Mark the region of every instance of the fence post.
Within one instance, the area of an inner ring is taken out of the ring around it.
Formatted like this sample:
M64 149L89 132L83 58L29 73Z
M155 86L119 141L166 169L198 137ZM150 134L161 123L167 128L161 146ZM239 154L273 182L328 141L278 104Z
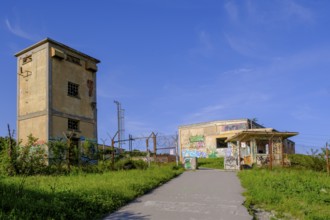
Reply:
M272 161L273 157L273 148L272 144L273 144L272 138L270 138L269 141L269 154L270 152L269 158L270 156L269 161L269 166L270 170L272 170L272 166L273 160Z
M153 137L153 141L154 155L154 162L157 162L157 148L156 139L156 135L153 133L152 132L153 136L152 139Z
M328 141L327 143L326 141L326 161L327 171L328 177L330 175L330 171L329 158Z

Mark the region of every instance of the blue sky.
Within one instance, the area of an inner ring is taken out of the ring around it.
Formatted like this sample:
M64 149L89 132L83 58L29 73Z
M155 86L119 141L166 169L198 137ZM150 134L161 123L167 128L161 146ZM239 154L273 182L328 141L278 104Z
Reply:
M6 136L6 123L16 128L16 66L15 53L47 37L52 38L101 60L98 73L97 90L98 96L99 138L108 139L107 133L112 134L116 131L116 106L112 101L119 100L125 110L125 132L138 136L154 131L164 134L175 134L179 125L215 120L221 120L241 118L257 118L259 123L267 127L273 127L281 131L296 131L300 133L294 140L298 152L305 153L310 149L324 146L326 141L330 141L330 27L330 1L324 0L305 1L301 0L246 1L196 0L142 0L48 1L15 1L5 0L0 2L0 59L2 82L0 89L1 106L0 111L0 136Z

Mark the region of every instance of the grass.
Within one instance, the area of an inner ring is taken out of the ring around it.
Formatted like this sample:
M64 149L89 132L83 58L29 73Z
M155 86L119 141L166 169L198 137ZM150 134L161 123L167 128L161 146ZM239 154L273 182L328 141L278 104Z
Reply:
M137 197L164 183L174 177L182 173L182 169L178 169L171 165L165 166L155 166L145 170L130 170L124 171L108 172L101 174L80 174L65 176L40 176L18 177L0 177L0 219L98 219L107 214L112 212Z
M224 158L222 157L218 157L220 158L199 158L197 159L198 163L198 167L210 168L217 169L224 169Z
M246 190L245 194L246 198L245 206L260 208L268 211L275 210L277 214L277 217L285 218L308 219L330 219L330 178L325 173L308 170L282 169L279 168L272 171L264 169L245 170L238 173L240 179L243 186Z

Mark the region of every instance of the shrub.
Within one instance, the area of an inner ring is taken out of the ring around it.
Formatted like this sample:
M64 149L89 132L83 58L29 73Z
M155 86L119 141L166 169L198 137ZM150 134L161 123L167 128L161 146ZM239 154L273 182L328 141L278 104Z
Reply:
M220 158L199 158L197 159L198 165L198 167L210 168L219 169L224 169L224 158L222 157L218 157Z
M145 161L141 160L135 160L125 159L121 159L115 163L114 168L116 170L121 170L138 169L145 169L149 166L148 165Z
M310 155L294 154L290 154L289 157L291 164L292 167L300 169L307 169L317 171L325 171L326 169L326 162L325 158L321 155Z

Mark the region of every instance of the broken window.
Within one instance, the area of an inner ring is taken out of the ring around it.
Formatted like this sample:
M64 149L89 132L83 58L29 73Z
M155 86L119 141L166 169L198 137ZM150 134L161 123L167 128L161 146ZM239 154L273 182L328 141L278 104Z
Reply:
M216 139L217 147L218 148L228 148L228 146L226 142L225 143L226 138L218 138Z
M26 57L24 57L23 60L23 65L32 61L32 55Z
M92 80L87 80L87 86L89 90L89 97L92 97L93 94L94 84Z
M71 82L68 82L68 95L71 96L75 97L79 97L79 85Z

